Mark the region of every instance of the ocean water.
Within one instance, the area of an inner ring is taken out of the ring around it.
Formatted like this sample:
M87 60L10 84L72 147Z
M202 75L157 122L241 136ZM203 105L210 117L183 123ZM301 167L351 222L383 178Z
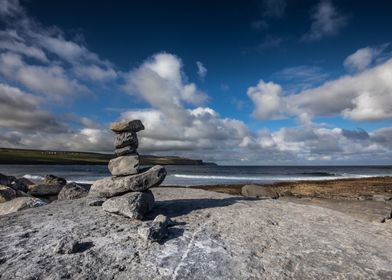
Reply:
M162 185L180 185L189 186L194 185L225 184L268 183L282 181L315 180L341 179L344 178L363 178L377 176L392 176L392 166L212 166L207 165L203 166L166 166L168 174ZM73 181L81 183L92 183L96 180L110 175L107 166L97 165L0 165L0 173L20 177L24 177L39 181L47 174L52 174L65 178L69 181Z

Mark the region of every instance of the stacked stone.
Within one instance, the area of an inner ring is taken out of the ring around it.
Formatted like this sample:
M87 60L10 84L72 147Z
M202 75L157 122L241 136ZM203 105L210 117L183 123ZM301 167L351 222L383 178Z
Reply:
M91 201L90 205L100 205L99 200L102 199L102 206L105 211L136 219L142 219L147 212L151 211L155 202L153 194L149 189L160 184L164 179L166 175L166 170L161 166L157 165L150 168L141 170L139 167L139 156L137 152L138 144L137 132L144 130L144 126L140 120L132 120L134 121L119 122L111 125L111 130L116 134L114 145L116 158L110 160L108 167L113 176L102 179L95 182L90 189L89 196L97 198Z

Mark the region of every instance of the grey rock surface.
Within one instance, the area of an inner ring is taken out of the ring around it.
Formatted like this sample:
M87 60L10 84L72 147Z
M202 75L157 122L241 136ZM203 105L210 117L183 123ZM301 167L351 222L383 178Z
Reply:
M264 186L256 185L244 185L241 190L241 194L246 197L254 197L260 199L276 199L279 197L278 193L273 190L272 188Z
M44 177L43 184L50 185L66 185L67 181L63 178L55 176L56 175L49 174Z
M114 152L116 156L132 155L136 155L137 153L136 148L129 146L125 146L127 147L120 148L116 148Z
M63 187L63 185L47 184L36 184L38 185L33 185L28 187L28 193L34 196L56 196L59 194Z
M116 135L114 145L115 143L115 148L122 148L128 146L135 150L138 148L138 140L136 132L123 132Z
M161 214L160 214L151 222L144 222L138 229L138 233L140 237L146 241L157 242L161 242L168 234L168 228L175 225L175 223L168 217Z
M126 156L121 156L110 160L108 166L109 171L110 171L113 176L124 176L137 174L139 170L139 155L128 155Z
M107 212L117 214L133 219L137 219L142 220L147 213L153 209L154 203L154 197L151 191L149 190L142 192L132 192L125 194L121 196L111 198L107 200L102 204L102 208Z
M77 199L88 195L88 191L83 187L73 182L67 184L63 187L62 188L58 195L58 199L60 200L73 199Z
M130 220L118 215L109 215L100 207L86 207L85 198L65 201L56 201L49 205L19 212L0 217L0 274L3 279L136 279L308 279L392 279L392 242L392 223L373 223L351 217L336 211L315 206L297 204L279 200L254 200L195 189L177 188L153 188L156 201L154 209L145 219L152 221L159 213L169 217L177 223L168 229L167 236L160 242L146 242L138 236L138 229L143 222ZM62 237L73 234L80 244L90 244L74 254L55 254L54 249Z
M120 177L109 177L96 181L91 187L89 193L89 197L111 197L120 195L132 191L144 191L152 187L157 186L162 182L167 174L165 168L159 165L156 165L147 170L141 170L142 173L137 174L128 176Z
M71 254L79 252L80 244L77 240L77 238L71 235L69 236L65 236L60 239L56 245L54 249L54 253L57 254Z
M0 185L0 203L1 203L12 200L13 199L16 197L16 191L13 189L9 187L4 185Z
M135 132L135 133L145 129L144 126L140 120L133 120L131 121L126 121L118 122L111 124L110 128L113 132L117 133L128 132Z
M2 215L6 215L11 213L20 211L25 209L38 207L46 205L47 203L37 198L29 197L18 197L14 199L0 204L0 216Z

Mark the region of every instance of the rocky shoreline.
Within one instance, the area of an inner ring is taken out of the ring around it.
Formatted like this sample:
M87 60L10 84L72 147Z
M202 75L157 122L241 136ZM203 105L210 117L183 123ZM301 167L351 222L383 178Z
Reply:
M311 182L290 182L265 185L200 186L189 188L160 186L166 175L165 167L157 165L147 169L139 169L138 141L136 133L145 127L137 120L113 124L112 129L116 134L115 153L119 156L108 163L112 176L98 180L92 185L81 185L53 175L47 175L43 183L38 184L26 179L0 174L0 279L208 279L392 279L392 245L389 241L392 237L392 177Z

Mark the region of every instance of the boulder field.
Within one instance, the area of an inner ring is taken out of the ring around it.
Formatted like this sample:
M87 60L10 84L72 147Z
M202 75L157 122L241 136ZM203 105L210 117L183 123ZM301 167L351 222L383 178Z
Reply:
M47 205L1 216L0 221L0 279L214 279L392 279L392 224L390 219L383 223L374 223L352 217L336 211L315 206L297 204L278 199L258 200L195 189L159 187L151 189L155 198L154 208L142 221L108 213L101 207L97 207L90 196L72 200L57 200ZM159 242L152 242L144 235L161 235L161 226L168 227ZM145 224L153 225L146 228Z

